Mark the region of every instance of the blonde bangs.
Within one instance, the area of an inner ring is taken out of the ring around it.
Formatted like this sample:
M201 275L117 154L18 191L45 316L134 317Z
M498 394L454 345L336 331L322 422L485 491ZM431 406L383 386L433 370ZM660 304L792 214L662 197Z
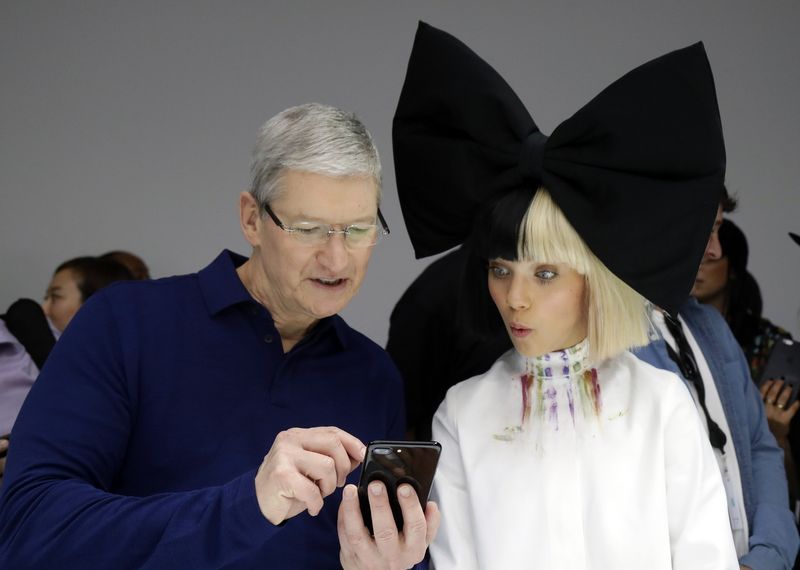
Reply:
M589 260L593 255L584 242L555 203L547 190L540 187L536 193L522 221L518 241L518 259L543 263L565 263L583 275L588 275L590 268Z
M563 214L546 189L539 187L521 223L517 247L519 259L539 263L564 263L585 277L586 283L587 336L589 341L589 357L598 363L633 347L646 345L649 341L650 322L649 315L649 304L646 299L611 272L591 251Z

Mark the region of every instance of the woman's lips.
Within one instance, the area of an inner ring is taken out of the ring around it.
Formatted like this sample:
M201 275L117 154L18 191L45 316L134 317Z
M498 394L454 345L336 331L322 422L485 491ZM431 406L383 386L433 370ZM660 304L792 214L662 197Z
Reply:
M532 329L526 327L522 325L515 323L509 325L511 334L515 337L520 338L524 337L531 333Z

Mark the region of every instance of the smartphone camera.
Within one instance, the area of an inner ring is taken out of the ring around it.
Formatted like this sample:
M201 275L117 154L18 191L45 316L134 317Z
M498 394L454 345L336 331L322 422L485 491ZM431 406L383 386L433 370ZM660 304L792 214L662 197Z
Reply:
M368 495L368 485L374 481L381 481L385 486L396 526L400 531L403 527L402 511L397 498L397 488L403 484L409 484L416 492L423 510L429 495L441 448L437 442L401 442L375 441L368 445L358 488L358 492L363 520L372 535L374 533Z

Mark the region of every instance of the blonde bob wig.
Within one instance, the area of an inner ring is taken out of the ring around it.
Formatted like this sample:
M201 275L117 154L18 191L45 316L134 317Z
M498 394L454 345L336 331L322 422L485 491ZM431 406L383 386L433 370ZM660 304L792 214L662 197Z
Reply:
M646 345L649 341L650 322L648 301L612 273L591 251L569 222L546 189L540 187L532 199L519 227L517 249L517 259L542 263L565 263L584 276L586 285L587 334L589 346L589 357L597 363L634 347Z

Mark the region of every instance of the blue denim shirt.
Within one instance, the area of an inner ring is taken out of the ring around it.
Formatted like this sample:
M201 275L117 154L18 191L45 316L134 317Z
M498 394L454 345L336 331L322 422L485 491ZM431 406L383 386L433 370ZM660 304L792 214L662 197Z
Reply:
M691 299L681 307L680 313L697 341L710 368L729 425L739 467L750 534L749 541L750 552L740 559L740 563L755 570L791 570L800 542L792 514L788 507L788 491L782 452L769 430L760 395L750 376L747 362L731 331L717 310ZM664 339L657 339L648 346L632 351L641 359L655 366L681 375L675 363L668 357Z

